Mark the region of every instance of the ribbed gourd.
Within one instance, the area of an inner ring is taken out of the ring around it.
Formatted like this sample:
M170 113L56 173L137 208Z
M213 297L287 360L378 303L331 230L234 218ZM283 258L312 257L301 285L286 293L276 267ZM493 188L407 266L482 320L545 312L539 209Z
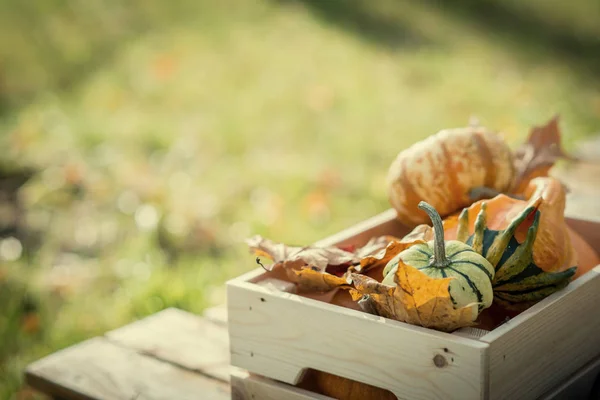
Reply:
M500 135L480 126L469 126L463 128L445 129L401 151L390 165L387 177L387 190L390 203L397 212L397 217L400 222L409 227L429 223L427 214L417 209L418 203L422 200L432 205L441 216L445 217L473 203L472 191L484 187L501 193L509 189L514 179L514 157L510 148Z
M539 177L530 181L524 191L520 193L522 199L510 198L502 193L490 199L475 202L460 213L444 219L445 240L458 240L469 244L492 264L496 270L493 283L496 302L516 311L521 311L547 296L565 287L572 280L584 274L599 263L596 253L567 225L564 215L566 192L562 184L554 177Z
M518 303L525 305L532 304L565 287L570 281L576 271L576 266L557 272L546 272L536 265L533 258L533 249L538 231L541 213L534 204L525 208L516 216L504 230L493 230L486 227L487 211L487 203L483 201L475 223L475 232L467 237L468 222L468 209L463 210L459 218L457 239L462 240L480 254L486 258L495 269L494 277L492 282L495 300L512 308ZM533 221L529 227L524 241L520 244L515 237L515 233L522 223L533 216Z
M427 213L431 220L434 228L434 240L414 245L401 252L389 261L383 271L384 278L382 283L391 286L395 286L394 277L400 260L433 278L453 278L449 285L449 293L455 308L462 308L477 302L479 311L491 306L493 299L493 291L491 283L494 277L494 268L484 257L467 244L457 240L445 241L442 220L434 207L423 201L417 206Z

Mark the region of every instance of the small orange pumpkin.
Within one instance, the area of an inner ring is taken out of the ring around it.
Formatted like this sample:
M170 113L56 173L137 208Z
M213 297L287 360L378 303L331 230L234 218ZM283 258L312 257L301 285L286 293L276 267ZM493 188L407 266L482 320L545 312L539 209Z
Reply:
M471 126L465 128L445 129L427 138L400 152L389 168L387 179L389 201L397 212L398 218L402 223L410 227L429 222L427 214L418 209L419 202L424 201L430 204L444 217L472 203L472 190L483 187L499 192L507 191L512 185L515 173L513 152L500 136L482 127Z

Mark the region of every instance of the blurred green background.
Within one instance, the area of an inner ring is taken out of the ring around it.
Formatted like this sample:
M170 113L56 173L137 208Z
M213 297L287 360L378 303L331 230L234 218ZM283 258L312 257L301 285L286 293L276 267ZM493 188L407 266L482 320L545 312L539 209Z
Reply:
M230 0L226 1L2 0L0 8L0 399L35 398L22 384L22 372L27 363L62 348L170 306L199 313L208 306L224 301L223 281L256 267L242 240L254 233L291 244L308 244L389 208L384 183L388 166L399 151L442 128L464 126L473 114L489 127L500 131L512 146L518 146L531 128L560 113L565 147L570 150L577 139L600 132L600 1L516 1L316 1Z

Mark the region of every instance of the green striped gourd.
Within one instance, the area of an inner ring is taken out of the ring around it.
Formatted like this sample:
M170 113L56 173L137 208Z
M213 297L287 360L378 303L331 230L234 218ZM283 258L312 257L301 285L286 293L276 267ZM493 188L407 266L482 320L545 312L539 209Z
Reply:
M435 209L430 205L422 201L417 206L428 214L433 224L434 230L434 240L424 243L416 244L401 252L389 261L383 272L384 278L382 283L395 287L394 278L400 259L406 264L421 271L432 278L453 278L449 285L449 294L456 308L461 308L471 304L477 303L480 311L490 306L493 300L492 280L494 276L494 268L489 262L469 245L460 241L454 240L444 241L444 232L441 218Z

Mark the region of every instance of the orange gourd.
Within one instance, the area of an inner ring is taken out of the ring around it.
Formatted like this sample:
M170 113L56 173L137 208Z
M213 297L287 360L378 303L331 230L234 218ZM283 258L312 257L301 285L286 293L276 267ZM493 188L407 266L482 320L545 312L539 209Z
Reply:
M462 211L447 218L444 222L445 236L447 240L456 239L464 241L478 249L497 270L493 282L495 300L507 304L514 309L523 309L567 285L569 281L582 275L599 263L598 255L580 236L567 225L564 215L566 193L562 184L553 177L538 177L529 182L520 195L523 199L512 198L502 194L498 195L491 199L478 201Z
M540 218L537 236L533 246L533 262L541 269L546 272L560 272L574 266L578 266L575 277L581 276L599 263L598 254L574 231L568 227L564 215L566 193L563 185L555 177L539 177L531 180L520 194L524 199L511 198L503 194L498 195L492 199L477 201L467 208L469 222L469 235L474 233L474 223L483 203L487 203L487 228L493 230L501 230L506 228L515 217L528 207L536 206L540 213ZM447 240L456 238L460 215L454 214L444 221L445 236ZM519 243L523 243L533 220L531 218L519 226L515 233L515 237Z
M419 202L424 201L432 205L443 218L456 211L471 204L473 197L472 191L482 187L498 192L506 191L511 187L515 173L513 152L500 136L482 127L471 126L465 128L447 129L429 137L400 152L389 168L387 179L388 195L392 207L397 211L398 219L405 225L410 227L429 222L427 214L418 209Z

